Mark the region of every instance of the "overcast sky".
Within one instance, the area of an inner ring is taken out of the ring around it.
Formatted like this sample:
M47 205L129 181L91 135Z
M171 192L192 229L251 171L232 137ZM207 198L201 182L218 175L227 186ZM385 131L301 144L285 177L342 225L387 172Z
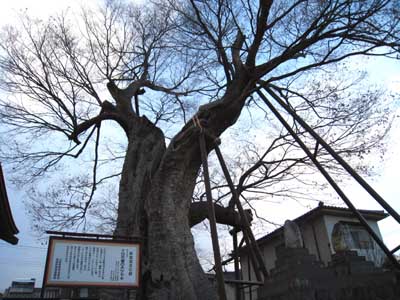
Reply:
M20 241L16 247L0 241L0 291L8 287L14 278L36 278L37 286L41 285L45 258L47 249L45 245L40 244L35 237L30 234L31 230L29 221L22 203L23 199L23 194L15 189L6 179L9 199L16 224L20 230L18 237ZM383 162L379 162L381 173L373 179L367 179L370 183L396 210L400 211L399 189L400 151L400 122L396 120L391 131L388 151ZM2 3L0 13L0 26L12 22L16 13L21 10L27 10L29 14L45 18L68 7L76 7L83 3L91 5L97 2L97 0L84 1L80 0L57 1L51 0L15 0ZM400 63L380 58L371 60L368 67L376 81L395 91L400 92ZM268 210L274 215L279 216L279 220L292 219L306 212L309 208L289 202L289 207L285 207L281 204L270 204ZM389 218L379 223L385 241L390 249L400 244L400 225ZM358 208L371 209L382 209L354 184L349 184L346 190L348 194ZM400 115L400 109L397 114Z

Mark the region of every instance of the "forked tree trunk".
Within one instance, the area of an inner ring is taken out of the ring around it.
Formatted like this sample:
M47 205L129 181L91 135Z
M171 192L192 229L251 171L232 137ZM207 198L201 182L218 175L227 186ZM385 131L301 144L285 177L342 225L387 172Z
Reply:
M139 236L143 237L142 245L141 288L133 293L139 299L215 299L215 292L211 283L207 280L196 255L188 218L191 198L200 164L199 160L193 160L193 156L199 156L192 151L200 151L190 142L188 148L180 146L177 150L170 146L166 151L164 134L160 130L143 117L139 122L135 122L129 135L127 150L120 183L118 216L115 234L126 236ZM104 289L100 293L101 300L120 299L127 299L127 291Z
M163 133L144 117L134 119L128 137L128 146L122 173L119 196L119 205L116 235L139 235L143 237L142 270L142 287L136 293L136 299L173 300L213 300L217 298L215 288L205 276L195 252L193 237L190 230L189 213L191 198L200 166L199 129L191 122L185 125L166 148ZM211 135L218 136L236 121L244 104L245 99L251 87L246 73L235 80L222 99L200 109L197 115ZM101 294L101 300L118 299L125 299L126 294L103 290ZM211 143L209 139L209 151Z
M173 139L165 152L157 171L153 176L150 194L146 200L145 209L148 223L147 242L149 278L146 287L147 298L157 300L165 299L210 300L217 298L216 290L206 278L201 268L195 251L188 218L192 194L194 189L197 175L201 164L199 142L199 130L190 121ZM220 101L207 105L199 110L197 117L210 135L217 137L237 120L252 84L247 72L243 72L227 90L225 95ZM213 141L208 138L208 150L211 150Z

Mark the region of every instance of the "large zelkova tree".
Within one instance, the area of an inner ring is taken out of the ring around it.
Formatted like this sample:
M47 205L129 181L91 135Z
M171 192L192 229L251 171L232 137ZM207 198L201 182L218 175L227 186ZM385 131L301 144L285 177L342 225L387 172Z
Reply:
M384 133L388 115L381 107L385 95L364 85L359 89L362 77L356 77L344 64L352 56L384 56L396 58L399 52L399 1L374 0L360 1L275 1L269 0L169 1L165 0L142 6L110 0L97 11L85 10L79 15L66 12L44 22L23 16L19 26L3 28L0 54L1 86L4 91L0 104L0 121L2 125L2 157L14 163L14 172L26 182L33 182L37 189L31 189L31 214L40 217L36 223L54 229L80 225L91 210L103 216L106 223L113 225L113 214L117 209L115 235L143 237L142 286L137 293L137 299L216 299L216 293L206 278L197 258L190 228L206 217L205 206L192 200L205 197L196 188L201 164L199 145L199 125L191 118L195 116L209 136L219 137L239 120L243 125L240 129L250 138L253 129L267 131L264 145L248 140L232 176L243 201L271 194L302 197L289 185L274 189L276 183L299 180L311 169L311 163L298 149L293 140L272 117L255 92L265 87L273 88L345 157L360 157L378 146ZM225 184L214 176L215 185L221 185L216 219L225 224L238 225L239 219L227 208L230 197ZM107 180L120 179L117 205L97 198L97 192ZM322 150L315 149L320 161L334 172L340 172ZM71 165L75 159L92 162L91 171ZM291 122L295 130L312 147L316 146L298 125ZM36 182L39 178L52 183L45 192ZM123 298L111 291L103 291L103 299ZM214 141L207 139L208 151L212 151ZM114 170L122 157L122 170Z

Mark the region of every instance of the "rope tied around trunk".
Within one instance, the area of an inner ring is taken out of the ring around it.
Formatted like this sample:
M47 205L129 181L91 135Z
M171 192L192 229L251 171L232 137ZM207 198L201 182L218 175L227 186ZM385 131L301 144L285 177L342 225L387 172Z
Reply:
M201 119L196 115L194 115L191 120L193 122L194 126L200 130L200 134L204 134L204 136L210 138L215 145L220 145L221 143L221 142L220 138L210 133L208 129L207 131L207 126L208 124L206 119Z

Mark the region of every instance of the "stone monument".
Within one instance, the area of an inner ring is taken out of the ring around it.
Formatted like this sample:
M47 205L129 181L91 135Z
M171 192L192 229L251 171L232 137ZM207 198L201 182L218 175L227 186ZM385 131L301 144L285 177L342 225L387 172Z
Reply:
M286 220L284 224L284 233L285 247L288 248L303 248L304 246L303 238L302 237L301 232L298 226L295 222L288 220Z

